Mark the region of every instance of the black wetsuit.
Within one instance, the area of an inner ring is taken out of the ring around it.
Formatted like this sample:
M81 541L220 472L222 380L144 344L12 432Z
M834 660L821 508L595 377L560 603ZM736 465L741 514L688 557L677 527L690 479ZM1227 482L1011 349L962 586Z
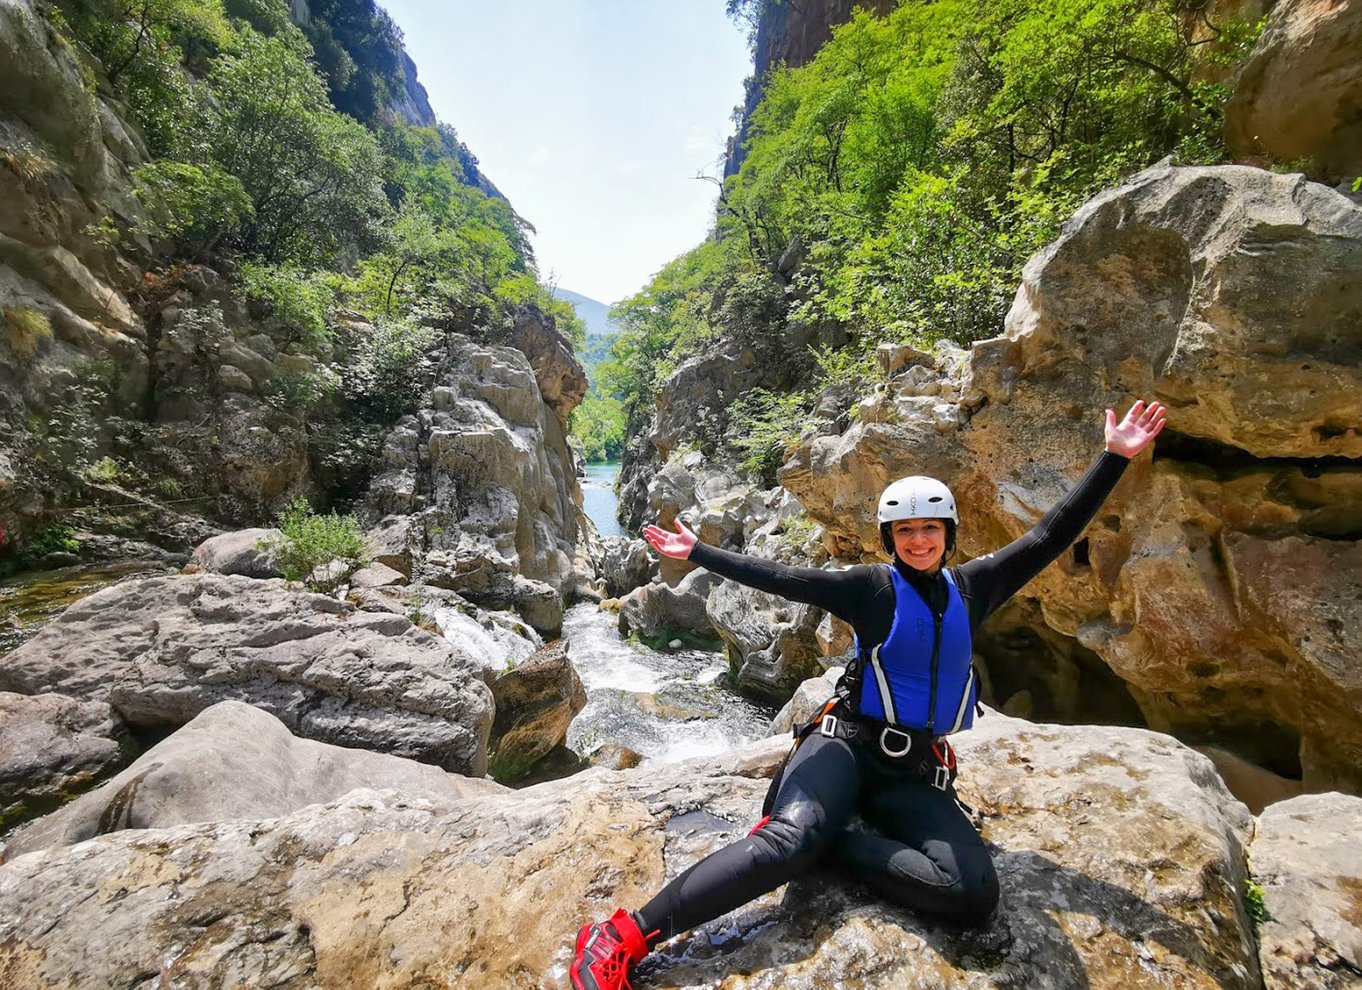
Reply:
M712 854L672 881L637 914L641 929L653 943L698 926L792 879L829 853L887 898L911 908L966 924L982 924L998 902L997 877L985 846L949 789L943 790L882 760L873 738L848 740L814 733L807 738L783 772L769 819L755 833ZM968 611L971 632L1078 537L1122 475L1129 460L1104 451L1074 488L1027 533L1002 549L951 569ZM895 611L893 581L885 566L860 565L838 570L791 567L697 543L689 559L721 576L788 599L821 607L851 624L865 653L887 638ZM942 573L926 576L896 560L895 565L938 615L945 609L948 588ZM875 832L845 828L856 814Z

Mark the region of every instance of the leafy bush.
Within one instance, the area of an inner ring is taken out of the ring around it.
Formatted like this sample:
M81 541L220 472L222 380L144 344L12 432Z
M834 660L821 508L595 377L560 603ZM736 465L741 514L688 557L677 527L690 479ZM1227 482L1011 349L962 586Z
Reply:
M7 329L7 341L9 349L18 361L25 364L32 362L42 345L53 337L50 320L47 315L31 307L13 307L2 310Z
M349 328L338 341L345 353L345 361L341 373L341 392L358 414L385 422L392 422L415 409L426 386L426 375L422 374L422 365L439 338L438 330L404 321L379 318L372 326L359 325Z
M111 456L105 456L86 469L85 476L91 481L98 483L114 483L121 477L122 472L117 462Z
M328 316L335 299L335 281L329 273L307 272L292 264L275 265L249 262L241 267L241 281L248 297L267 304L273 316L282 324L295 330L307 341L319 345L329 339Z
M324 368L315 373L282 374L270 380L263 390L265 401L277 408L287 411L308 411L336 393L340 385L340 377L329 368Z
M284 0L224 0L224 9L229 16L244 21L256 30L265 35L274 35L288 30L292 26L288 7Z
M311 590L329 593L372 558L358 523L352 515L316 514L305 499L298 497L289 503L278 516L278 526L283 536L261 541L260 548L268 553L287 579L291 581L307 581ZM318 569L337 561L341 565L332 572L323 573Z
M81 543L75 537L75 531L71 526L64 524L52 524L43 529L32 539L25 542L19 550L17 556L24 563L31 564L51 554L58 552L72 554L80 553Z
M378 246L389 209L380 185L382 163L377 141L364 126L331 108L324 84L308 60L308 43L294 32L266 38L244 27L239 51L214 60L210 80L219 109L209 142L212 157L222 168L237 177L254 205L254 214L240 236L240 247L265 261L329 264L347 249L366 252Z
M1272 917L1267 908L1263 889L1260 883L1253 878L1249 878L1246 882L1243 894L1243 904L1248 917L1256 930Z
M744 396L733 406L730 422L730 444L743 458L739 467L752 476L764 487L774 487L777 483L777 472L790 445L799 440L805 419L807 397L799 393L783 394L758 389Z
M140 231L156 241L171 241L171 255L193 259L221 242L233 240L254 217L254 207L239 179L212 164L198 165L163 159L140 166L133 171L134 192L146 212L146 220Z

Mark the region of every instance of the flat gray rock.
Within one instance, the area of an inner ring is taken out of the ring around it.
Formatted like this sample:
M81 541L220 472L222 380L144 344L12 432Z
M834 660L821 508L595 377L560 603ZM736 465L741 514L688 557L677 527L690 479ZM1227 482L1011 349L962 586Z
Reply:
M130 725L174 729L220 701L240 700L276 715L295 734L322 742L389 753L480 777L486 769L486 745L493 714L491 694L476 674L472 660L447 641L415 627L404 615L360 610L352 604L294 588L281 581L206 574L190 574L126 581L81 600L8 656L0 671L0 689L29 694L56 692L84 700L108 701Z
M336 801L354 789L377 788L393 790L405 797L445 803L507 790L490 780L457 776L426 764L393 756L340 747L297 738L276 717L240 702L226 701L213 706L153 748L102 787L27 827L11 839L4 852L7 859L40 849L71 844L119 830L161 828L188 823L276 818L310 805Z

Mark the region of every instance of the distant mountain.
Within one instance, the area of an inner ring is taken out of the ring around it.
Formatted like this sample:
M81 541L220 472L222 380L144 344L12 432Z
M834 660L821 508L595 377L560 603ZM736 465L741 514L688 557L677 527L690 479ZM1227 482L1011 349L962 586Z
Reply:
M608 318L609 305L560 287L554 287L553 292L555 297L573 303L578 315L587 325L588 334L592 335L605 336L617 334L621 329Z
M594 387L597 380L597 366L609 356L610 348L621 328L608 318L609 305L563 288L553 288L554 297L570 302L587 327L586 346L579 351L578 356L586 371L589 380Z

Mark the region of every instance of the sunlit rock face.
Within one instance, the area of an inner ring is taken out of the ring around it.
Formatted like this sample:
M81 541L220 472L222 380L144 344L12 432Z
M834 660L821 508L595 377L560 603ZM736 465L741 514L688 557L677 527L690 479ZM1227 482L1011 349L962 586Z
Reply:
M1272 156L1327 182L1350 181L1362 172L1362 59L1362 6L1355 1L1321 2L1314 0L1284 0L1274 6L1257 44L1238 74L1225 110L1225 138L1239 160Z
M1272 806L1259 817L1250 849L1250 868L1261 889L1265 916L1258 932L1265 990L1293 990L1300 987L1336 990L1357 986L1362 967L1362 885L1357 864L1355 836L1362 830L1362 799L1335 793L1301 796Z
M275 819L178 826L102 836L80 845L19 856L0 869L0 966L17 987L117 986L165 972L188 986L419 986L471 989L562 985L577 925L622 906L635 907L699 858L747 833L788 739L777 737L711 760L619 772L599 770L506 795L458 801L367 791ZM1253 930L1243 907L1245 847L1253 819L1224 789L1207 760L1169 738L1138 730L1036 726L998 717L961 739L961 796L978 810L1001 877L1002 905L983 929L947 929L885 903L832 868L817 871L661 948L638 981L658 988L901 986L1261 988ZM1279 864L1283 882L1302 873L1288 855Z
M539 631L553 634L562 624L562 596L580 581L574 562L581 526L580 491L564 424L580 395L570 383L575 365L543 354L537 366L518 348L478 345L465 336L451 334L429 406L400 420L387 439L383 455L384 469L374 481L363 509L372 520L404 515L412 517L416 543L422 556L414 576L491 608L515 608ZM556 392L553 406L546 402L538 380L541 375Z
M1065 227L1061 237L1029 262L1003 336L975 344L967 356L948 351L905 363L884 390L864 400L850 430L805 441L781 472L781 481L828 531L831 551L853 560L878 548L873 499L888 481L907 474L932 474L951 485L961 509L960 549L975 557L1020 536L1067 490L1101 448L1101 410L1150 396L1169 405L1169 422L1153 454L1138 458L1078 545L1026 587L1002 622L1011 636L981 640L1002 705L1027 685L1015 678L1016 661L1029 666L1038 717L1092 718L1093 692L1075 689L1105 679L1112 692L1097 705L1114 714L1137 707L1149 726L1175 731L1188 742L1215 744L1286 776L1303 776L1308 789L1362 790L1362 672L1356 662L1362 606L1362 431L1362 350L1356 321L1362 309L1362 209L1326 186L1250 168L1175 168L1161 164L1089 202Z

